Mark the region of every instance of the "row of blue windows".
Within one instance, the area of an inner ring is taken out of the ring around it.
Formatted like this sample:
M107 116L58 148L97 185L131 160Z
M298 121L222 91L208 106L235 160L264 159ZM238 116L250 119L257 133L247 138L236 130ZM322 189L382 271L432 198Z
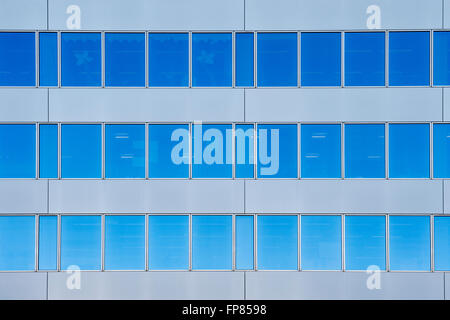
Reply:
M105 215L103 221L100 215L70 216L0 216L0 270L66 270L75 266L83 270L205 270L298 270L365 270L374 264L381 270L404 271L450 271L450 217L440 216L413 216L327 215L256 215L257 227L253 215L149 215L146 227L146 215ZM431 240L432 236L434 244L433 259L431 255ZM104 228L104 248L102 248L102 224ZM38 238L35 237L35 226L38 222ZM37 266L35 257L36 245L38 249ZM104 252L104 261L102 266L102 252ZM433 235L430 228L433 223ZM58 245L60 254L58 263ZM389 251L389 263L386 258Z
M390 32L301 32L283 32L191 33L176 33L121 33L105 32L104 37L104 48L102 48L102 32L61 32L40 32L37 42L35 32L0 32L0 86L50 86L139 87L224 87L333 86L430 86L431 57L433 61L433 85L442 86L450 85L450 31L433 31L433 54L430 55L430 31L394 31ZM39 51L39 75L36 83L36 55ZM60 61L61 74L59 80L58 61ZM60 41L60 57L57 56ZM146 81L146 68L149 73ZM104 58L104 70L101 66Z

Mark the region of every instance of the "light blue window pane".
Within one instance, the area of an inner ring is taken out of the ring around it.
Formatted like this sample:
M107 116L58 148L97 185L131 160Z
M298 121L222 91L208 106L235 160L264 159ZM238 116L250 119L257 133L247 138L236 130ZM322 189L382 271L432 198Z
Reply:
M189 37L187 33L149 33L148 37L149 55L149 71L148 76L149 86L162 87L185 87L189 86Z
M145 216L138 216L129 215L125 216L105 216L105 270L145 270Z
M337 124L301 124L301 178L341 178L341 126Z
M433 36L433 85L450 85L450 32L444 31L434 31Z
M345 178L385 178L385 124L345 124Z
M257 38L257 76L258 86L297 86L297 67L298 63L297 52L297 33L258 33Z
M36 130L34 124L0 124L0 178L35 178L36 174Z
M236 71L235 80L236 86L254 86L254 33L236 33L235 38L235 44L236 48L235 57Z
M385 86L385 32L346 32L345 37L345 86Z
M235 127L235 152L236 156L235 165L235 174L236 178L253 178L254 176L254 126L245 124L236 124Z
M301 216L301 258L302 270L340 270L342 265L341 264L341 216L330 216L325 215L321 216Z
M227 270L232 268L232 217L228 215L201 215L197 216L195 214L192 218L192 269L208 270Z
M389 86L429 86L430 70L430 62L429 31L424 32L389 32Z
M430 216L389 216L389 242L390 264L390 270L412 271L430 271Z
M235 233L236 249L236 269L241 270L250 270L254 268L254 264L253 260L254 254L254 220L253 216L236 216L235 219L236 229Z
M61 33L61 86L101 86L101 72L102 68L101 57L101 33Z
M450 217L435 216L434 219L434 262L435 270L440 271L446 271L450 270Z
M0 32L0 86L35 86L36 82L36 70L35 66L36 62L35 57L35 32L19 33L21 32L14 33Z
M301 86L341 86L341 33L301 33Z
M105 33L105 86L132 87L141 87L145 86L145 33Z
M257 143L258 159L258 178L297 178L298 174L298 154L297 125L295 124L277 125L258 125L258 139Z
M152 124L148 126L149 138L149 178L189 178L189 126L184 124L178 124L174 125L168 124Z
M39 127L39 167L39 178L58 178L58 126L55 124L40 124Z
M450 124L433 124L433 174L435 178L450 178Z
M429 133L429 124L389 124L389 176L392 178L429 178L430 162L429 156L430 142Z
M227 124L215 124L195 125L194 123L193 128L192 145L193 149L192 176L194 178L232 178L232 126Z
M101 266L101 216L61 216L61 269L66 270L71 266L76 266L82 270L100 270Z
M0 271L16 271L35 270L35 216L0 216Z
M257 265L259 270L298 270L298 217L293 215L289 216L283 215L263 215L258 216L257 233Z
M101 142L101 125L87 124L65 124L61 126L61 172L62 178L101 178L101 155L102 151Z
M133 124L128 125L122 124L105 125L105 173L107 178L145 178L145 125Z
M185 215L173 215L169 216L163 215L151 215L149 218L149 270L187 270L189 267L189 216Z
M213 87L232 87L232 38L231 33L192 33L192 86Z
M40 216L39 219L39 270L56 270L57 266L57 216Z
M345 266L347 270L366 270L370 266L376 265L381 270L386 270L386 220L385 216L345 216Z
M58 55L57 42L57 35L56 31L51 33L39 33L39 86L58 86L58 60L57 53Z

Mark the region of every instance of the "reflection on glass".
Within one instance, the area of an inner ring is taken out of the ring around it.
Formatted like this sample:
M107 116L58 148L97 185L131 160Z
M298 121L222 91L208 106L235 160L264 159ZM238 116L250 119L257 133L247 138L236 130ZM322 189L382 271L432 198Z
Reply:
M450 32L446 31L434 31L433 34L433 85L443 86L446 85L450 85Z
M58 178L58 126L55 124L40 124L39 127L39 178Z
M236 249L236 269L241 270L250 270L254 268L253 255L254 257L254 220L253 216L236 216L235 219L236 229L235 233Z
M434 262L435 270L440 271L446 271L450 270L450 217L438 216L434 216Z
M42 31L39 35L39 86L58 86L58 60L57 53L58 55L57 42L57 32L48 32L42 33Z
M254 33L236 33L235 36L235 71L236 73L235 78L236 86L245 86L249 87L254 85Z
M56 270L57 266L57 216L40 216L39 219L39 270Z
M450 178L450 124L444 123L439 123L433 124L433 174L435 178Z
M235 124L235 174L236 178L254 178L254 163L255 159L254 150L254 126L245 124Z

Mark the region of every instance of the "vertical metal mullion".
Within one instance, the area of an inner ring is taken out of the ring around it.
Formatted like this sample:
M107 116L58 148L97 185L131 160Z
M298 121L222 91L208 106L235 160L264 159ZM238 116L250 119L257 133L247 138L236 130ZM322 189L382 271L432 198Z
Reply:
M145 219L145 271L148 271L149 269L149 215L147 214L144 215Z
M101 175L101 179L105 179L105 124L104 121L101 125L101 146L102 150L101 163L101 168L102 172Z
M236 177L236 162L235 157L236 159L236 142L235 133L236 127L234 121L232 124L232 162L232 179L235 179Z
M61 269L61 216L59 213L57 216L57 271L60 271Z
M386 220L385 225L386 223L385 231L386 235L385 233L386 242L385 244L386 250L385 252L386 256L386 271L389 272L390 270L390 248L389 229L389 215L387 215L385 216Z
M57 126L58 126L57 148L57 155L58 153L57 160L57 169L58 173L57 178L60 179L61 179L61 130L62 132L61 123L58 123Z
M106 219L104 214L102 214L101 217L101 271L104 271L105 269L105 225Z
M299 30L297 33L297 87L301 87L301 33Z
M257 145L259 140L258 137L258 123L254 123L254 140L253 138L254 146L254 179L258 179L257 173L258 161L258 157L259 159L257 152L258 152L258 148Z
M342 122L341 125L341 179L344 179L345 177L345 123Z
M345 79L344 75L345 69L345 34L342 30L341 33L341 88L343 88L345 83Z
M297 224L298 232L298 243L297 241L298 248L297 252L298 256L298 262L297 260L298 266L298 271L299 271L303 270L301 268L301 214L298 214L297 216L298 220L297 221L298 226Z
M232 87L235 88L236 86L236 82L235 80L236 74L235 70L236 66L236 53L235 55L236 47L235 41L236 37L236 33L234 30L232 33Z
M430 179L433 179L434 175L434 157L433 152L434 154L433 137L433 128L434 124L433 123L429 123L429 141L430 145L429 150L429 160L430 162L429 167L429 171Z
M236 234L236 216L234 213L232 216L232 271L235 271L236 269L236 238L235 240Z
M385 87L389 87L389 31L386 30L385 33Z
M35 32L35 53L36 51L35 58L35 87L39 87L40 85L40 75L39 77L40 72L40 68L39 64L40 54L39 56L40 50L39 41L40 37L40 33L36 31Z
M192 33L190 30L188 34L189 42L188 44L189 48L189 88L193 87L192 86L192 37Z
M254 87L256 88L258 86L257 83L257 34L259 33L255 32L254 33L254 67Z
M145 144L145 153L144 157L145 161L145 179L149 179L149 124L147 123L145 123L145 140L144 138Z
M104 88L105 86L105 71L106 73L105 66L105 55L106 57L105 48L105 33L103 30L101 33L101 55L102 59L101 72L101 87Z
M39 216L37 213L35 216L35 271L38 271L39 269Z
M387 121L385 124L385 179L389 179L389 124Z
M297 163L298 168L297 169L297 178L300 179L301 179L301 146L302 148L301 139L301 124L299 123L297 123Z
M35 136L36 141L36 145L35 156L36 156L35 167L36 172L35 173L35 178L38 179L40 178L40 169L39 171L40 165L40 125L41 124L37 123L34 125L36 126L35 131L36 129L35 133L36 137Z
M341 265L342 271L345 271L346 267L345 266L345 214L342 214L341 217L341 261L342 267Z
M434 44L433 40L434 36L434 32L432 29L429 33L430 41L429 40L430 48L429 52L430 56L430 70L429 74L430 78L429 83L432 88L434 84L433 82L433 78L434 72L433 74L434 62L434 58L433 56L434 50L433 46Z
M434 260L435 260L434 257L434 215L430 215L430 238L431 236L430 243L430 259L431 259L430 263L431 271L433 272L435 271Z
M189 123L189 163L189 179L192 179L192 167L193 149L192 143L193 131L193 124L191 123Z
M58 81L57 86L60 87L61 87L61 33L59 30L57 33L57 61Z
M258 240L257 236L258 228L257 230L257 225L258 215L255 214L254 217L254 254L254 270L257 271L258 269L257 248L258 250L257 244L257 240Z
M192 214L189 214L189 271L192 271Z

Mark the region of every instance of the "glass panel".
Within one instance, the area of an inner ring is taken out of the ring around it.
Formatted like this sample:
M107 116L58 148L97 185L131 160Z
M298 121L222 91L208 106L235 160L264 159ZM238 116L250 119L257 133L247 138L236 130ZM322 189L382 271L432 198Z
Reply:
M236 86L254 86L254 33L235 33L235 47L236 45L235 58L236 69L235 82Z
M442 124L433 124L433 174L435 178L450 178L450 124Z
M446 271L450 270L450 217L436 216L434 218L434 255L435 260L434 262L435 270L440 271Z
M56 31L51 33L39 33L39 86L58 86L58 62L57 35Z
M39 167L39 178L58 178L58 125L54 124L44 125L46 124L39 124Z
M444 31L434 31L433 36L434 37L433 42L433 85L450 85L450 32Z
M57 270L57 216L40 216L39 219L39 270Z
M235 173L236 178L254 178L254 125L235 124L235 152L236 156Z
M253 216L236 216L235 219L236 229L235 233L236 249L236 269L241 270L250 270L254 269L254 264L253 260L254 254L254 220Z

